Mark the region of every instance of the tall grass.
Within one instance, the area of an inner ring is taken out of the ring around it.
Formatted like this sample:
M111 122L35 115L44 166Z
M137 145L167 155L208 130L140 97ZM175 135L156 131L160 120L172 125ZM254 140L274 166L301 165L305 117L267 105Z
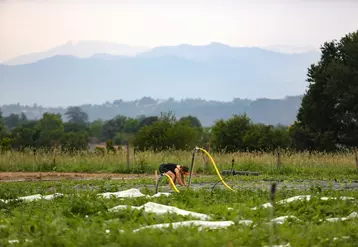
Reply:
M6 152L0 154L0 171L21 171L30 172L35 171L80 172L108 172L131 173L153 173L161 163L168 162L172 162L190 166L191 162L192 152L184 151L166 151L157 153L151 152L137 152L135 155L132 149L129 157L130 163L128 168L127 163L127 155L126 151L119 151L114 154L97 154L89 152L80 152L72 155L65 153L57 152L55 158L52 153L47 153L39 150L35 156L32 152ZM281 162L280 169L277 168L277 156L275 153L255 152L237 152L235 153L211 153L219 170L230 169L232 160L235 160L234 170L258 171L262 174L271 175L279 174L288 175L292 174L301 175L307 174L317 176L353 175L357 174L356 172L355 153L342 153L330 154L326 153L290 152L281 152ZM196 155L194 172L211 174L216 172L208 158L203 152L198 151Z

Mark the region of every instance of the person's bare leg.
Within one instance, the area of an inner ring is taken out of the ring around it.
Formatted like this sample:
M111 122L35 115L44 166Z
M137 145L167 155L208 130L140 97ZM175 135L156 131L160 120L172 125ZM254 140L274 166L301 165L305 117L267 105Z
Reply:
M174 174L170 171L169 171L165 174L168 174L172 179L174 183L175 175L176 174ZM173 188L173 187L170 180L168 181L169 185L168 183L169 187L169 188Z

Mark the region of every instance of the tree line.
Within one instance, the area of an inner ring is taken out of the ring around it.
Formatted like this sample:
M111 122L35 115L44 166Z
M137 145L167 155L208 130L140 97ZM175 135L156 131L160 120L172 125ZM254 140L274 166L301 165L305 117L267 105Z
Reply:
M162 151L171 149L182 150L190 150L197 146L209 146L216 150L232 152L233 151L270 150L280 147L287 148L290 144L288 127L259 124L254 124L247 115L236 115L225 121L220 119L213 127L203 127L199 119L191 115L177 119L173 112L165 112L158 116L141 116L134 118L119 115L107 121L97 120L89 123L87 114L78 107L69 107L66 112L67 122L63 122L61 115L52 113L44 113L40 120L28 120L25 114L12 114L6 117L0 116L0 144L3 150L11 150L22 151L28 148L42 148L49 151L57 147L66 152L73 152L89 149L89 142L99 143L106 142L108 146L130 144L140 151L150 150L155 151Z
M66 112L67 122L63 122L60 114L44 113L40 120L28 120L25 114L12 114L6 117L0 116L0 145L2 150L23 150L27 148L38 148L51 149L59 147L64 151L71 152L88 149L88 141L106 141L109 146L131 144L138 150L146 150L161 151L171 149L188 150L200 145L219 151L233 152L238 151L270 151L278 148L300 150L311 150L326 151L349 150L358 146L358 31L342 37L340 41L326 42L321 48L321 58L319 62L310 66L307 74L308 88L302 100L295 123L291 126L277 126L254 123L246 114L234 115L227 120L218 119L212 127L203 127L196 116L188 116L177 119L173 112L166 112L158 116L140 116L135 118L119 115L107 121L97 120L89 123L87 114L79 107L69 107Z

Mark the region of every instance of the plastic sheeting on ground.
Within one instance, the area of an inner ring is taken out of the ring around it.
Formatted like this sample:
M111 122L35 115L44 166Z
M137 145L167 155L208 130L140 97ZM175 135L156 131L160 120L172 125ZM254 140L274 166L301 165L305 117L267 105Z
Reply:
M293 216L281 216L279 217L278 217L274 219L271 220L271 222L278 224L284 224L285 221L289 219L294 219L298 221L300 220L297 217Z
M253 221L251 220L240 220L239 219L238 224L249 226L253 224Z
M195 220L191 221L185 221L181 222L169 223L157 224L143 227L133 230L133 232L137 232L146 229L159 229L173 227L171 228L186 227L192 227L190 226L200 227L197 229L201 230L205 228L214 229L226 228L232 225L234 225L234 221L204 221Z
M265 247L291 247L290 243L288 243L284 245L278 245L264 246Z
M43 199L48 200L53 200L54 198L61 197L64 195L60 193L56 193L54 194L46 195L44 196L40 194L37 194L28 196L20 197L12 199L5 200L1 199L0 200L1 201L5 203L8 203L12 201L24 201L29 202Z
M138 209L138 210L142 209L146 212L148 212L158 214L174 213L179 215L186 216L190 216L204 220L212 219L208 215L190 211L185 210L177 208L178 207L169 206L161 204L150 202L148 202L141 206L135 206L119 205L110 209L109 210L109 211L114 212L116 211L125 209L129 207L134 209Z
M279 201L275 203L278 204L285 204L300 200L305 200L309 201L311 199L311 195L298 195L300 196L295 196L285 199ZM355 200L355 198L354 197L350 197L342 196L338 198L336 197L320 197L321 200L326 200L324 201L331 200L339 200L337 199L344 200ZM261 205L262 208L271 208L272 206L272 204L270 203L266 203ZM251 209L253 210L257 210L257 207L255 207Z
M13 244L20 243L20 241L16 239L10 239L12 240L8 240L9 245L10 244ZM24 242L33 242L31 240L25 239Z
M100 193L96 195L101 196L108 199L112 197L119 198L129 198L144 197L151 198L158 197L163 196L161 195L168 196L172 194L170 193L160 192L152 196L146 195L140 192L140 190L135 188L134 188L123 191L114 192L110 192Z
M333 241L345 240L350 239L350 236L343 236L341 237L335 237L334 236Z
M353 212L350 214L346 217L344 217L330 218L324 219L327 221L331 222L346 221L346 220L358 218L358 214L357 212Z

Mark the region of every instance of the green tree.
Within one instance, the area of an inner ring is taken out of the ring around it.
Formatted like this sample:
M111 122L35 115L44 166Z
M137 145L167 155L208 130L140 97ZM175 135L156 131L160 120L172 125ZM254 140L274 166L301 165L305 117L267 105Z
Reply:
M139 120L137 119L131 118L127 118L124 124L123 128L121 132L117 132L114 138L114 143L117 145L122 145L130 143L132 143L133 140L136 132L138 131L139 127Z
M188 116L186 116L179 119L179 122L183 122L188 121L190 125L191 126L195 128L197 128L201 129L202 127L202 125L200 121L197 117L190 115Z
M200 139L200 146L205 147L207 147L209 144L211 140L212 136L212 128L210 127L204 127L201 132Z
M171 124L167 121L158 121L153 124L154 125L145 126L138 131L136 135L134 140L134 144L137 148L139 150L146 150L161 151L169 148L167 146L171 146L168 142L167 134L168 130L171 126Z
M66 112L65 115L69 120L67 121L70 123L74 123L80 125L87 125L88 123L88 114L81 109L80 107L72 106L70 107L68 107Z
M80 131L76 132L69 132L64 134L62 138L61 145L61 149L66 152L73 153L80 150L87 150L88 148L88 142L89 136L87 131Z
M275 149L279 147L282 148L289 148L290 146L290 139L289 128L286 126L275 126L277 127L273 128L271 148L275 148Z
M268 149L271 143L269 143L270 141L270 134L272 126L267 126L263 124L253 124L246 132L243 137L243 143L247 150L251 151Z
M267 125L259 123L259 124L252 124L245 134L243 139L244 145L248 151L271 151L278 148L278 147L283 148L288 148L290 143L289 135L288 132L288 128L284 126L279 126L275 127L271 125Z
M121 145L132 144L135 137L135 133L122 132L120 133L116 133L115 138L114 136L114 141L113 141L115 145Z
M159 118L158 116L149 116L147 117L143 117L139 119L139 124L138 129L140 129L145 126L151 125L160 119Z
M191 123L185 122L181 122L179 121L172 125L167 131L166 135L168 139L167 142L167 147L171 147L178 150L190 150L194 148L198 143L200 139L200 131L195 127L191 127Z
M107 121L103 124L102 131L102 138L106 140L110 139L112 140L116 135L116 133L121 133L125 125L127 118L127 117L120 115L119 115L114 118Z
M101 135L103 123L104 122L100 119L93 121L90 125L90 135L99 139L101 139L102 135Z
M294 149L302 151L307 150L312 150L314 146L314 144L312 136L308 128L304 127L300 124L296 122L289 128L289 133L291 141L291 147L296 148Z
M12 141L10 137L5 137L1 139L0 142L0 149L1 153L5 152L6 151L10 151L11 149L11 141Z
M11 132L12 146L14 149L22 151L26 148L35 147L36 145L36 138L37 130L34 128L29 127L25 126L21 126L14 128Z
M4 137L5 137L7 132L7 128L6 128L2 114L2 112L0 109L0 143L1 141Z
M171 149L183 150L192 149L197 143L200 139L200 135L199 131L191 126L189 122L185 121L180 121L176 122L175 116L171 114L163 116L159 120L155 122L151 125L143 126L136 134L133 143L138 150L152 150L156 152Z
M89 133L90 131L89 127L88 127L85 125L76 123L66 122L68 123L64 123L64 131L65 133L72 132L79 132L84 131Z
M13 114L8 115L10 116L8 116L4 118L4 122L8 129L8 130L12 131L11 130L27 122L28 121L26 115L23 113L19 114L21 115L11 113Z
M169 122L171 124L175 123L177 120L177 119L174 112L173 111L169 111L167 112L161 112L159 119L163 121Z
M39 145L45 147L56 147L57 145L60 141L64 133L64 126L60 114L44 113L42 118L38 123L37 128L40 132L38 142Z
M225 121L221 120L217 121L212 128L212 146L217 150L229 152L233 152L246 149L244 142L244 134L248 131L252 124L250 118L245 114L241 115L235 115L231 118Z
M321 59L317 64L313 64L308 70L308 78L309 86L307 91L302 100L301 106L297 115L297 120L290 135L294 138L293 143L299 144L301 148L305 144L312 144L311 148L323 151L333 151L339 146L350 148L358 146L358 32L354 32L342 37L339 42L335 41L327 42L321 47ZM304 138L303 140L296 138ZM304 147L309 149L309 146Z
M134 118L128 118L128 120L127 118L123 127L123 130L121 130L125 133L136 133L138 131L139 127L139 120Z

